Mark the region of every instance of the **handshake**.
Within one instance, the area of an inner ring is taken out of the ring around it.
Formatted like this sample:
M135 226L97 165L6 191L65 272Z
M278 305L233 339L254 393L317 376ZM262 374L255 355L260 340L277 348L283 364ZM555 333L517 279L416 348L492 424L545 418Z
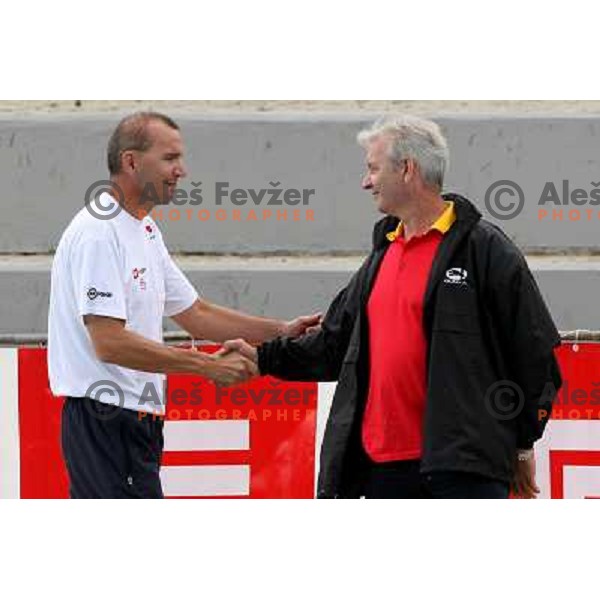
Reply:
M259 375L257 349L243 339L228 340L223 344L223 348L213 355L214 360L213 371L210 377L216 385L223 386L229 386L241 383L255 376Z
M221 350L211 355L200 353L204 357L202 368L197 373L210 379L217 385L225 387L240 384L255 376L259 375L258 362L258 353L255 347L243 339L233 339L224 342ZM280 336L295 337L320 330L321 314L316 314L309 316L302 316L283 324Z

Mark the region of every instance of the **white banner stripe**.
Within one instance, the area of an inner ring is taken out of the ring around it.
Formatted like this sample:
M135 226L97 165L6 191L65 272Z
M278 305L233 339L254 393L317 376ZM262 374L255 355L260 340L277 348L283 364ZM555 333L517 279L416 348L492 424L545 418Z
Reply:
M20 498L20 458L18 384L18 350L10 348L0 348L0 498Z
M535 448L536 462L536 479L541 491L539 498L550 498L551 489L550 474L550 450L585 450L600 451L600 420L570 420L550 419L542 437L536 444Z
M248 496L250 492L250 465L232 465L214 466L174 466L162 467L160 475L165 496L179 496L183 497L196 496Z
M542 438L538 444L546 443L547 444L551 443L552 449L571 450L597 450L600 440L600 420L595 420L579 419L571 420L551 419L548 423L547 427Z
M314 461L315 465L314 484L314 493L316 497L317 491L318 476L320 465L320 453L326 425L329 415L336 387L336 382L320 382L318 385L317 406Z
M196 420L194 421L165 421L164 435L165 439L164 451L191 451L214 450L248 450L250 441L249 420Z
M600 497L600 467L596 466L566 466L563 470L563 478L564 497L571 499L590 497Z

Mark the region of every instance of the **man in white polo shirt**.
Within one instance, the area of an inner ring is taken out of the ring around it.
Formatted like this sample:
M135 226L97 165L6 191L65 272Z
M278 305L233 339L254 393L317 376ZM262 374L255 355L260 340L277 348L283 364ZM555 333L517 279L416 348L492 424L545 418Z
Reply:
M170 118L158 113L137 113L120 121L108 144L108 162L111 192L89 199L64 232L53 262L49 315L48 369L53 394L66 397L62 419L62 445L70 482L71 498L161 498L162 494L159 472L162 449L162 419L155 417L164 413L164 373L187 372L210 378L218 385L234 385L257 373L254 364L236 353L213 355L163 345L162 316L171 317L193 337L219 342L238 336L262 342L280 335L297 336L320 321L318 314L287 322L251 316L200 300L195 289L171 259L160 232L148 214L156 203L168 204L185 172L183 146L178 126Z

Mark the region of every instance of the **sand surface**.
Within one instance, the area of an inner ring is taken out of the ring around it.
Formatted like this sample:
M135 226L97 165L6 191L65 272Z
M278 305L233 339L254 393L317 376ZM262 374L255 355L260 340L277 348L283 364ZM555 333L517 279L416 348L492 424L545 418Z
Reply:
M119 112L131 110L152 109L172 113L199 113L232 114L266 112L333 112L338 113L353 112L400 112L426 115L443 113L460 114L507 114L556 115L600 114L600 101L552 101L534 100L512 101L446 101L364 100L315 101L297 100L259 100L225 101L182 100L172 101L126 100L122 101L102 100L48 100L12 101L0 101L0 115L51 114L74 114L106 112Z

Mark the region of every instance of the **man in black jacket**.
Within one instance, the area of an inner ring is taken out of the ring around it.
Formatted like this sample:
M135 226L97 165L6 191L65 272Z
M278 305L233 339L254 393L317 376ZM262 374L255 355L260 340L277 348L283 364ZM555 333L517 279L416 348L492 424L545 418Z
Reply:
M333 301L319 331L296 339L278 338L255 349L239 339L226 344L258 362L260 372L291 380L338 381L321 451L318 497L417 498L505 498L511 488L520 497L534 497L537 491L532 445L543 433L555 393L562 383L553 350L561 341L523 255L499 228L483 220L474 205L457 194L440 194L449 157L446 141L435 123L409 116L379 121L357 136L366 153L367 173L361 186L372 193L378 209L387 216L374 226L373 249L357 273Z

